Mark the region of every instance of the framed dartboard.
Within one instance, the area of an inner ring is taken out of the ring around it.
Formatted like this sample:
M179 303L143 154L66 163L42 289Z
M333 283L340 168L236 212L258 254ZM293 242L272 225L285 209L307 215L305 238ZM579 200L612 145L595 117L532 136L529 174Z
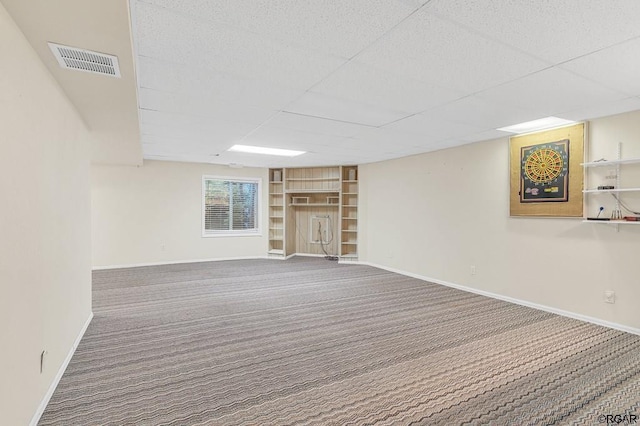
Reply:
M521 182L519 194L521 202L568 202L569 162L569 139L564 140L521 147Z
M583 213L583 171L580 163L584 160L585 130L586 122L574 125L511 137L510 142L510 176L511 181L510 214L515 216L581 217Z

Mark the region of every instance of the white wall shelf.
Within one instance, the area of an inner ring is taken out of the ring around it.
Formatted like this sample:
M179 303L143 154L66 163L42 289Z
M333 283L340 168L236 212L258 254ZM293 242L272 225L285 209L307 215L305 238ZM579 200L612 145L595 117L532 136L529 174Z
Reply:
M581 222L586 223L600 224L611 225L640 225L640 221L614 220L605 221L593 220L584 220Z
M640 191L640 188L619 188L617 189L593 189L583 190L583 193L610 193L615 192L613 193L622 192L635 192Z
M613 189L586 189L582 191L585 195L604 194L612 194L616 203L607 202L605 199L599 198L596 205L595 199L585 200L585 218L584 223L595 223L601 225L616 225L616 230L620 231L618 225L638 225L640 222L621 220L620 218L626 216L636 216L630 212L627 212L627 206L623 203L621 194L631 194L627 197L638 199L637 194L640 190L638 186L638 176L637 167L640 163L640 158L622 158L622 143L617 143L616 160L594 161L582 163L584 174L585 185L591 181L591 187L595 184L606 186L613 186ZM593 217L603 212L606 213L600 217L611 217L613 220L588 220L587 217ZM603 168L608 166L609 170L606 174L596 170L587 171L591 168ZM624 168L626 181L622 181L621 175ZM637 165L628 169L621 166L625 165ZM628 186L629 181L636 185ZM627 182L626 187L620 182ZM636 211L634 207L629 207Z
M629 159L610 160L604 161L597 161L582 163L581 164L584 168L591 167L601 167L621 165L627 164L631 164L640 163L640 158L633 158Z

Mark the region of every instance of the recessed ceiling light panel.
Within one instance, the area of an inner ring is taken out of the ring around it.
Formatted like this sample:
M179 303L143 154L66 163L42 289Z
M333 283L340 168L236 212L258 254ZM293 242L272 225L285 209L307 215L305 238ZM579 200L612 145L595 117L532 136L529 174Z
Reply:
M248 153L269 155L284 156L292 157L304 154L306 151L298 151L292 150L271 148L254 146L240 145L233 145L228 151Z
M535 120L518 124L497 129L497 130L507 132L519 134L557 127L576 123L574 121L551 116L544 118Z
M116 56L105 54L49 42L48 45L62 68L75 70L119 78L121 77L118 60Z

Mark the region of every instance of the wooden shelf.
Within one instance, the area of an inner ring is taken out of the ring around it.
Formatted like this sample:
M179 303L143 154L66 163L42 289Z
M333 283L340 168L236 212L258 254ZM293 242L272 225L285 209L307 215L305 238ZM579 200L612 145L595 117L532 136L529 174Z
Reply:
M357 245L357 242L342 242L342 245Z
M284 192L287 194L305 194L320 193L335 194L339 194L341 190L337 189L288 189Z
M346 220L357 220L357 218L355 217L344 217L341 219Z
M342 232L351 233L356 233L359 231L355 230L342 230Z
M300 204L290 203L289 206L298 207L338 207L339 205L340 204L334 203L302 203Z
M277 254L281 255L285 253L284 252L282 249L270 249L269 251L268 249L268 254Z
M339 177L313 177L309 178L288 178L285 180L290 181L339 181Z
M359 181L357 180L344 180L341 182L346 183L356 183Z

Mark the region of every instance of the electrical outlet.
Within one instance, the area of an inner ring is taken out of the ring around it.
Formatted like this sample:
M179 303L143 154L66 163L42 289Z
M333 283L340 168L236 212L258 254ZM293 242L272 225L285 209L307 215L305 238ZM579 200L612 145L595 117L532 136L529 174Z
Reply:
M614 304L615 302L615 292L613 291L605 291L604 294L604 302Z
M475 265L471 265L470 267L470 271L471 275L476 275L476 267Z

